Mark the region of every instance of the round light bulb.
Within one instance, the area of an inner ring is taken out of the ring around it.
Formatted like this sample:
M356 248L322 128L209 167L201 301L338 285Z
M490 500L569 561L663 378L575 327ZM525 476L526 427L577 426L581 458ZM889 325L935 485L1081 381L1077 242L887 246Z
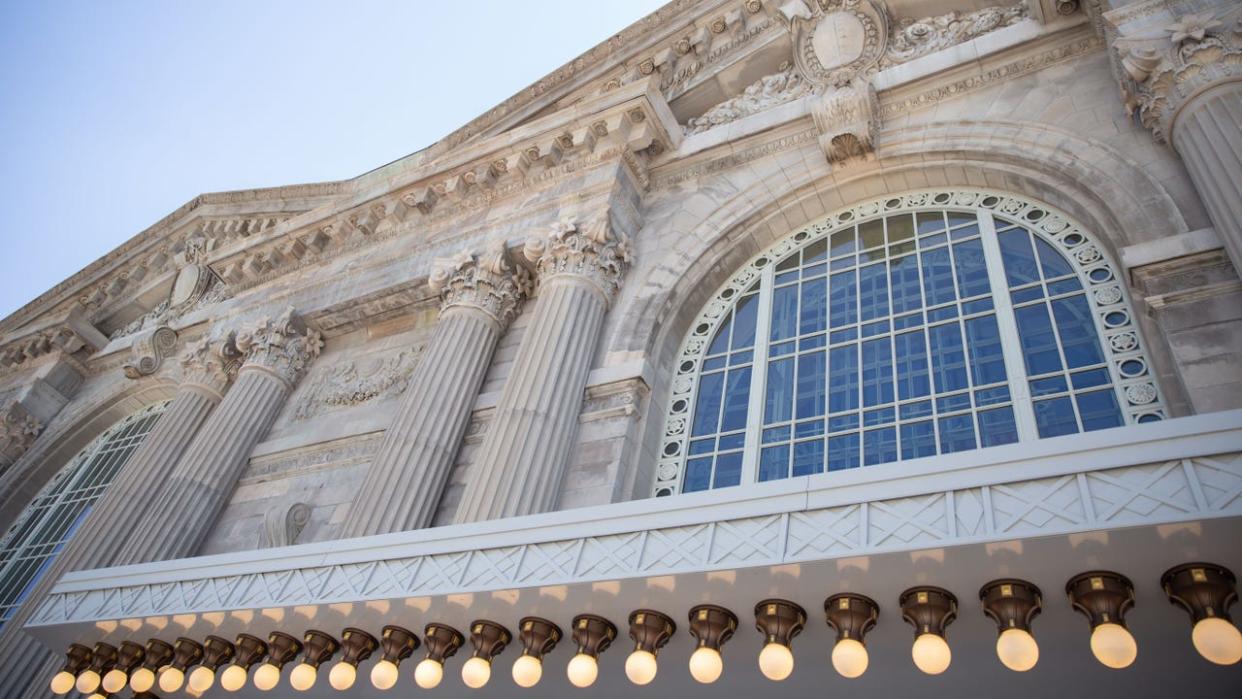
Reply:
M235 692L244 687L248 676L247 668L241 666L236 664L232 664L221 673L220 680L220 687L226 691Z
M775 642L769 642L762 648L758 661L760 669L763 675L772 681L780 681L786 679L793 672L794 660L791 650L788 646Z
M1124 627L1114 623L1102 623L1093 630L1090 640L1090 647L1097 660L1106 666L1115 669L1122 669L1133 663L1137 655L1137 645L1132 635Z
M653 680L657 673L658 668L656 656L652 653L638 648L628 656L625 665L625 671L628 678L634 685L647 685Z
M1192 642L1197 651L1208 661L1221 665L1232 665L1242 660L1242 633L1231 622L1219 617L1209 617L1201 620L1194 625L1192 632Z
M84 694L89 694L94 692L99 687L101 679L99 674L92 669L88 669L77 676L75 685L77 690Z
M591 686L598 677L598 664L596 658L584 653L578 653L570 661L567 668L567 675L570 682L576 687L583 688Z
M130 689L136 693L147 692L153 688L156 680L156 675L150 668L142 667L134 672L130 679L129 683Z
M105 695L98 693L93 693L86 699L109 699Z
M127 683L128 677L124 671L116 668L114 668L104 675L101 681L101 687L106 692L115 694L123 690Z
M689 669L692 676L696 681L706 684L713 683L722 675L723 663L720 653L716 650L705 646L699 648L692 653L689 662Z
M464 684L471 688L477 689L486 685L490 678L491 674L491 663L487 660L478 656L469 658L463 665L461 675Z
M388 660L381 660L372 668L370 676L373 686L378 689L385 690L392 688L396 683L398 679L398 668L396 664Z
M352 687L356 679L356 667L348 662L342 661L334 665L329 674L329 682L332 687L339 691L344 691Z
M63 670L54 675L50 683L50 688L51 692L58 695L62 695L66 694L74 688L76 678L72 673Z
M316 667L304 662L294 668L290 676L290 684L296 690L301 691L305 691L313 687L317 677L317 671Z
M188 685L191 690L198 693L206 692L214 684L215 674L212 668L205 666L199 666L191 672L188 678Z
M514 663L512 670L512 676L515 683L519 686L525 688L529 688L534 686L540 681L542 674L542 663L540 659L533 656L523 654Z
M169 666L162 671L159 676L159 685L161 690L170 693L180 690L183 685L185 677L184 672L177 668Z
M917 637L912 647L912 657L917 667L926 674L935 675L942 673L948 668L951 662L951 649L944 638L936 634L924 633Z
M832 663L837 672L844 677L852 679L861 676L867 669L869 662L869 656L865 647L860 641L846 638L839 641L835 644L831 656Z
M1016 628L1008 628L1003 631L998 638L996 645L996 651L1000 660L1008 669L1018 672L1024 672L1034 668L1039 658L1039 650L1037 642L1031 634L1025 630Z
M255 687L262 691L268 691L276 687L279 683L281 671L278 667L269 663L264 663L256 670L253 681Z
M426 658L419 662L415 669L415 681L418 686L424 689L431 689L437 687L441 682L443 675L443 664L430 658Z

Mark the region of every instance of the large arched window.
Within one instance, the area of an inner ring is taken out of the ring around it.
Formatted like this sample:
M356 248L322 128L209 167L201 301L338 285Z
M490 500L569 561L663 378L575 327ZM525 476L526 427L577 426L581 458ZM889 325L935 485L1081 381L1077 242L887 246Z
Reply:
M154 426L166 406L166 402L144 408L115 424L82 450L62 469L21 514L0 542L0 627L9 620L87 515L92 507Z
M725 285L699 315L682 346L671 393L654 494L665 495L886 463L1161 419L1165 414L1122 286L1102 248L1067 216L1017 196L978 190L923 191L869 201L803 227L752 260Z

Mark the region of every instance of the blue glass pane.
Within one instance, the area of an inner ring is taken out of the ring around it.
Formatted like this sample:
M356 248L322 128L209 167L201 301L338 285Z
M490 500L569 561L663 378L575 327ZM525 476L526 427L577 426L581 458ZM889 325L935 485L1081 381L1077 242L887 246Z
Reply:
M822 334L812 336L798 339L798 351L802 352L807 350L819 348L826 345L826 335Z
M1082 290L1081 284L1077 277L1070 277L1070 278L1048 283L1048 295L1054 296Z
M954 301L956 297L953 278L953 269L951 264L949 251L947 247L933 250L923 253L922 258L923 281L926 298L929 306Z
M889 321L885 320L879 322L871 323L863 326L862 331L862 337L870 337L875 335L889 332Z
M831 256L835 257L855 251L855 229L851 228L833 233L831 237L830 252Z
M774 290L771 324L770 339L775 342L795 336L798 290L797 286L790 286Z
M857 433L853 433L828 438L828 471L834 471L859 467L859 437Z
M957 304L927 311L927 323L933 323L958 317L958 309Z
M748 409L751 367L744 367L729 371L724 404L724 412L722 418L721 431L726 432L745 428Z
M800 274L797 270L794 270L778 274L774 277L774 284L778 286L786 284L795 281L799 278Z
M1068 389L1067 383L1064 376L1059 376L1048 377L1043 379L1033 380L1029 382L1031 395L1035 397L1064 392Z
M1076 373L1071 376L1072 383L1075 389L1079 389L1102 385L1109 383L1111 379L1106 369L1095 369Z
M803 251L803 265L823 260L827 258L827 239L821 238L807 246Z
M968 382L965 364L965 353L962 345L960 329L957 323L933 327L929 329L932 353L932 365L935 378L936 392L944 393L968 388Z
M982 411L978 414L978 421L980 442L983 447L995 446L1017 442L1018 435L1013 412L1011 406L997 409Z
M852 327L844 330L835 331L830 333L830 344L836 344L857 339L857 327Z
M1072 274L1075 273L1067 260L1046 241L1036 236L1035 243L1045 280Z
M787 421L792 418L794 366L794 360L790 358L771 362L768 367L767 382L765 392L765 424Z
M1124 421L1113 390L1106 390L1080 394L1076 397L1084 431L1090 431L1120 426Z
M803 269L801 274L803 279L808 279L814 277L821 276L825 274L827 270L827 264L818 264Z
M897 460L897 448L896 429L889 428L864 432L864 465L871 465L891 462Z
M930 394L930 381L926 353L926 344L922 330L894 336L897 368L898 396L902 400L924 396Z
M971 414L963 414L939 419L941 453L949 453L973 449L976 447L973 420Z
M744 446L745 440L745 432L739 432L731 435L721 436L719 439L718 451L727 451L733 449L740 449Z
M1026 230L1018 228L997 234L1001 250L1003 264L1009 286L1013 287L1040 280L1039 272L1031 245L1030 236Z
M767 444L788 440L790 436L790 426L786 425L783 426L764 429L762 432L762 443Z
M989 315L965 320L966 342L970 357L972 378L975 385L979 386L1006 381L1007 378L998 326L995 316Z
M689 453L691 455L697 455L711 452L715 450L715 438L710 438L708 439L703 439L690 442Z
M686 473L682 488L683 492L694 492L708 489L710 486L712 470L712 457L691 459L687 462Z
M1086 298L1083 294L1051 301L1067 364L1071 369L1104 362L1104 360L1097 337L1096 330Z
M960 393L954 395L941 397L936 399L936 409L938 413L942 414L969 409L972 405L969 393Z
M725 367L727 364L727 356L721 356L705 359L703 363L703 371L707 372Z
M975 392L976 406L980 407L997 403L1009 401L1010 397L1008 386L999 386L993 388L983 389Z
M862 369L863 403L865 407L889 403L894 400L891 348L890 341L888 337L866 342L862 344Z
M719 418L719 412L724 384L724 373L717 373L702 376L698 391L692 435L697 436L716 432Z
M859 381L857 345L849 345L831 350L829 361L829 413L858 409L858 395Z
M832 328L851 324L857 321L856 305L857 301L857 289L855 271L848 272L831 275L830 308L830 320Z
M993 302L991 296L968 302L962 304L962 311L963 315L968 315L993 310Z
M911 255L889 261L892 292L893 313L897 314L920 309L922 304L919 275L916 256Z
M900 425L902 460L934 455L936 451L935 433L933 423L929 421Z
M1041 304L1015 310L1019 336L1028 375L1036 375L1060 370L1062 366L1056 338L1045 305Z
M932 414L932 401L928 400L909 403L904 404L900 406L900 416L903 420L926 416Z
M1044 289L1042 285L1035 286L1013 291L1011 294L1011 300L1015 305L1019 305L1029 301L1044 298Z
M1037 401L1033 403L1037 426L1040 437L1044 438L1076 433L1078 429L1073 407L1069 397L1061 397L1048 400Z
M861 317L863 321L889 316L888 289L888 277L886 268L884 264L877 264L861 268L859 272L859 289L861 309Z
M782 445L773 447L764 448L761 453L760 460L758 478L760 482L788 477L789 471L789 445Z
M824 443L821 439L805 442L795 443L793 457L793 476L799 476L823 472L824 466Z
M796 417L801 418L824 415L825 399L825 386L826 382L824 361L826 357L822 352L799 356L797 375L797 394Z
M921 212L917 213L917 219L918 231L920 235L932 232L943 230L945 227L943 212Z
M806 334L818 332L825 330L827 326L827 307L828 303L827 288L827 281L824 277L802 283L801 300L802 298L799 328L799 334Z
M795 351L796 346L793 341L788 341L771 345L769 353L771 357L778 357L789 354Z
M718 488L738 485L740 481L742 461L742 452L736 452L717 456L715 474L711 488Z
M739 302L735 311L735 326L731 346L733 350L752 347L754 343L757 312L759 304L757 295L751 295L743 298Z
M745 351L736 352L729 356L729 365L735 365L751 362L753 359L753 351L749 350L743 350Z
M821 419L798 423L795 427L794 439L799 439L812 436L816 436L824 434L824 421Z
M864 412L863 423L866 426L872 426L885 424L894 422L896 419L896 412L893 407Z
M831 434L840 431L857 429L859 425L859 417L858 413L852 413L829 418L828 430Z
M922 325L924 321L922 313L917 312L912 314L893 318L894 331L898 331L915 327Z
M726 321L721 324L712 342L707 351L707 355L714 355L727 351L732 321L732 314L730 314Z
M953 254L959 290L963 298L990 293L990 285L981 240L975 239L963 243L959 243L953 246Z

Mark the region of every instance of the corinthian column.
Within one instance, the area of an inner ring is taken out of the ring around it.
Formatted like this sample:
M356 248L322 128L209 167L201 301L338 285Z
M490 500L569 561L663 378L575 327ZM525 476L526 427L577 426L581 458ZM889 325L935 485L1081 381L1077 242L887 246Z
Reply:
M194 555L227 501L256 443L266 434L287 397L311 361L318 356L322 343L318 331L310 330L289 309L279 316L263 321L235 335L233 345L242 362L233 386L199 431L157 495L145 508L147 513L118 556L118 564L178 558Z
M384 440L353 503L343 529L343 538L430 527L473 406L498 340L510 322L529 284L528 272L512 263L502 242L481 257L467 252L449 260L438 261L429 282L442 296L440 317L408 386L402 404L384 436Z
M533 237L525 244L524 255L537 266L540 291L532 316L500 396L495 416L480 448L456 514L456 522L486 520L550 510L555 506L573 438L589 370L606 310L619 287L628 262L628 245L623 236L613 232L605 216L585 227L563 222L550 236Z

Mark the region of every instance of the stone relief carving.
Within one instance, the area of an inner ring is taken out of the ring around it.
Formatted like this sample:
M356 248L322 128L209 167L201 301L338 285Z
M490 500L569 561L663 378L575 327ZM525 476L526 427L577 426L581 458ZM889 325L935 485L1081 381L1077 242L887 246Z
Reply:
M497 321L503 329L512 321L522 300L532 290L532 279L526 269L513 263L503 241L498 241L481 255L466 250L451 258L437 260L429 279L429 287L442 296L441 312L460 306L471 307L482 311Z
M712 108L700 116L690 119L685 129L686 134L693 134L706 131L718 125L729 123L750 115L761 112L810 94L811 88L801 77L791 64L785 63L779 72L761 78L750 85L739 95L723 102Z
M622 232L614 229L605 213L583 225L566 219L556 225L550 234L533 236L527 240L523 251L526 258L536 265L541 283L556 275L567 274L582 277L594 283L610 300L620 288L622 279L631 259L628 237Z
M879 64L880 69L898 64L971 40L981 35L1015 24L1029 16L1026 2L1008 6L994 6L966 13L954 11L939 16L900 20L894 24L886 52Z
M406 390L410 376L418 361L421 351L421 347L405 349L388 357L346 361L332 366L308 385L295 405L293 420L304 420L328 410L353 406L378 399L385 400L401 395Z
M191 311L224 299L224 285L208 266L195 262L190 262L178 272L168 298L162 301L149 312L112 333L111 339L125 337L138 332L168 324ZM207 249L200 244L199 248L187 248L188 260L201 260ZM190 249L202 250L192 254L188 253Z
M819 95L812 105L812 115L819 134L819 144L830 162L841 163L851 159L865 157L874 150L876 135L879 129L879 108L874 88L870 82L861 81L839 87L831 88Z
M298 502L288 506L280 504L268 510L264 519L264 529L260 547L281 547L296 544L298 537L309 521L312 513L312 508L308 503Z
M319 356L323 345L321 334L316 330L308 327L291 306L276 316L263 319L237 333L232 344L240 354L245 356L245 363L265 367L290 384L295 385L313 360Z
M229 333L222 339L203 338L189 346L181 356L182 382L202 386L216 393L222 393L234 377L243 357L236 347L233 333Z
M139 332L131 344L131 357L122 367L125 376L131 379L136 379L153 374L159 369L165 357L172 353L178 338L178 333L165 324Z
M12 401L0 411L0 471L9 467L21 457L43 430L43 424L26 410L20 402Z

